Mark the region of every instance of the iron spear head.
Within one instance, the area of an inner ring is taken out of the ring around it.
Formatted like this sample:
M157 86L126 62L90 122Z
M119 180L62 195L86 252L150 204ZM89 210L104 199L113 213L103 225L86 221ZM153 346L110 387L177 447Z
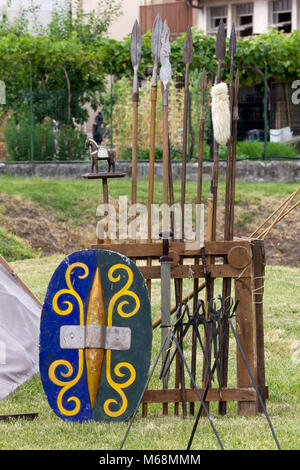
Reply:
M154 63L158 63L160 57L161 41L162 27L163 29L162 19L160 13L158 13L155 20L153 27L151 39L151 46Z
M233 22L229 43L229 53L231 60L233 60L236 52L236 43L237 43L235 26Z
M160 14L158 13L153 27L151 39L151 44L154 66L153 64L152 82L152 86L156 87L157 85L158 64L160 56L161 44L162 26L163 28L162 21Z
M226 49L226 37L223 19L222 18L219 24L217 37L216 42L216 56L218 60L219 61L223 61L225 57Z
M189 64L191 64L193 60L193 42L191 28L189 25L188 27L185 38L183 52L183 60L186 65Z
M133 27L131 38L131 58L132 66L134 67L138 67L140 63L141 57L142 39L141 34L140 27L137 20L136 20Z
M172 76L172 71L170 61L169 59L171 50L170 43L170 30L168 26L167 20L165 20L164 23L161 38L160 63L161 61L160 79L164 86L164 92L166 93L167 88Z
M137 20L136 20L133 27L131 38L131 59L132 65L134 69L134 75L133 92L134 94L138 93L138 77L137 75L138 69L141 59L142 40L140 28Z

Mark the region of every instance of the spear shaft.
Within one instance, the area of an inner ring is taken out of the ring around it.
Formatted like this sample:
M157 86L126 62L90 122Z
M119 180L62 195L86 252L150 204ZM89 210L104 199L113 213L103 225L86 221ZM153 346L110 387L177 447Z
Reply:
M233 138L232 147L233 145L232 154L232 161L231 184L231 195L230 200L231 204L230 211L230 238L233 239L234 229L234 217L235 195L236 173L236 158L237 136L237 129L239 106L238 108L239 86L239 72L237 69L235 80L235 94L234 98L233 119Z
M150 144L149 167L148 199L148 242L152 242L152 205L154 201L154 185L155 163L155 152L156 130L156 118L157 96L157 87L158 67L161 44L162 22L160 14L158 14L153 27L151 39L151 44L153 59L152 85L151 88L151 111L150 134ZM151 299L151 279L147 279L147 286L150 299ZM151 267L152 263L152 257L147 257L147 266Z
M163 26L161 41L160 60L161 64L160 79L162 83L163 99L163 229L167 230L169 226L168 215L168 199L169 177L169 136L168 113L168 104L169 84L172 74L171 65L169 60L170 56L170 31L166 19Z
M205 139L205 95L207 83L206 71L204 67L202 74L201 85L201 99L200 122L199 142L198 161L198 166L197 189L197 204L201 204L202 200L202 191L203 169L204 143Z
M231 126L231 135L227 145L226 183L225 204L224 236L224 240L227 241L231 239L230 234L230 210L231 204L230 200L231 194L232 166L232 156L233 144L232 140L233 130L233 115L234 93L234 59L236 51L236 36L235 27L233 23L229 43L230 67L229 92L230 118ZM221 379L221 384L224 388L227 386L228 376L228 365L229 343L229 327L226 322L222 324L222 334L224 338L221 353L220 361L222 374ZM223 298L227 298L231 296L231 278L224 278L223 283ZM219 403L219 415L226 415L227 403L221 401ZM223 262L227 262L226 258Z
M214 151L213 168L210 192L208 199L208 216L206 240L208 241L212 241L216 240L216 230L217 208L218 179L219 161L219 146L215 138L214 140ZM225 57L226 49L226 38L223 20L221 20L219 24L218 32L216 40L216 55L218 62L218 70L216 80L216 85L220 83L221 79L221 66ZM209 285L207 285L205 302L207 306L211 296L213 296L213 292L214 286L213 282L210 278ZM208 357L210 357L209 344L208 338L205 336L205 346L207 349ZM206 260L206 264L212 264L215 260L209 255ZM206 366L204 363L203 369L205 378ZM207 380L203 379L203 385L206 386Z
M201 85L201 98L200 121L199 141L198 162L197 187L197 199L196 201L199 206L202 202L202 191L203 169L204 140L205 134L205 95L207 84L206 69L205 71L205 67L202 72ZM193 329L192 338L192 347L191 368L191 372L195 380L196 375L197 353L197 339L195 331ZM195 278L194 281L193 306L193 311L196 311L196 307L198 302L199 282L199 278ZM194 404L192 401L190 404L190 414L194 416ZM195 264L199 264L199 256L195 260Z
M213 196L213 202L212 225L211 232L212 240L216 240L216 230L217 208L218 184L219 158L219 145L215 140L214 151L214 158L212 179L211 192ZM219 84L221 81L221 67L225 57L226 49L226 38L223 20L221 20L219 24L218 34L216 41L216 55L218 62L218 70L216 80L216 84Z
M184 45L183 56L183 60L186 66L185 69L185 77L184 100L184 110L183 133L183 143L182 166L182 171L181 194L181 214L182 219L181 235L183 241L184 239L184 211L186 192L186 176L187 154L188 125L189 96L189 73L190 65L193 59L193 42L192 38L191 27L189 26L187 30Z
M138 107L139 101L138 78L138 70L141 58L141 46L142 42L141 33L139 25L137 21L135 21L132 32L131 39L131 57L132 65L134 70L133 89L132 97L133 109L133 126L132 149L132 204L136 204L137 200L137 163L138 141Z
M151 85L151 112L150 135L150 144L149 167L149 175L148 198L148 241L151 241L152 237L151 235L152 229L152 206L154 199L154 182L155 160L156 123L157 92L158 63L160 54L161 44L162 24L162 20L160 14L158 14L153 27L151 41L153 60L152 87Z
M224 240L226 241L230 240L230 207L231 185L232 163L232 141L233 127L232 127L234 92L234 58L236 50L236 34L234 25L233 23L230 39L229 45L230 61L230 72L229 95L230 106L231 122L231 139L229 139L227 147L227 155L226 178L225 210Z

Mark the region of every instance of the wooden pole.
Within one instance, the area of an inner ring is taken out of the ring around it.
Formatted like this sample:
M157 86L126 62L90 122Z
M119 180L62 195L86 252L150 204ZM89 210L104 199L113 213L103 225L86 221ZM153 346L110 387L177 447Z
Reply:
M138 99L138 94L133 94L133 126L132 149L132 196L131 203L134 205L137 201L137 164L138 142L138 103L139 97Z
M214 147L214 153L213 168L212 179L211 192L213 196L213 201L212 226L211 232L212 240L216 240L217 211L218 185L219 158L219 145L215 140ZM216 55L218 62L218 68L216 80L216 84L219 84L221 81L221 67L225 57L226 49L226 38L223 20L221 20L219 24L218 34L216 41Z
M198 162L197 185L197 205L200 205L202 202L202 191L203 169L204 139L205 141L205 95L207 84L206 71L204 68L202 72L201 85L201 97L200 124L199 141ZM195 331L193 329L192 336L192 348L191 367L191 371L194 381L196 377L197 349L197 339ZM194 282L193 309L194 312L197 306L199 289L199 279L195 277ZM190 413L193 417L195 408L194 406L194 402L190 402ZM199 257L195 257L195 264L199 264Z
M295 203L292 207L279 216L278 217L271 225L259 238L263 240L266 238L266 237L274 227L279 222L291 212L297 207L298 207L300 203L300 199L299 201Z
M170 222L169 217L169 205L168 207L169 195L169 135L168 112L168 103L169 83L172 75L172 71L169 58L171 50L170 45L170 32L166 19L163 25L161 36L160 63L161 62L160 78L162 86L163 121L163 199L162 222L162 232L170 232L169 226ZM168 414L168 403L163 403L163 414ZM163 297L164 293L161 291L161 302L163 306L164 301ZM164 313L169 313L169 311Z
M157 85L158 67L161 45L162 22L160 14L158 14L153 27L151 39L151 44L153 59L153 67L151 93L151 110L150 133L150 144L149 167L148 203L148 242L152 242L152 205L154 201L154 188L155 166L155 154L156 132L156 119L157 97ZM147 279L147 286L150 299L151 299L151 280ZM147 266L152 266L152 260L150 256L147 260Z
M183 132L183 142L182 165L181 194L181 222L182 220L181 229L181 237L183 241L185 236L184 231L184 214L186 191L186 176L187 154L188 128L189 99L189 73L190 65L193 59L193 42L192 38L191 27L189 26L187 30L184 43L183 56L183 60L185 64L185 76L184 99L184 109Z
M139 25L137 21L135 21L132 32L131 39L131 60L134 72L133 87L132 99L133 107L133 124L132 147L132 204L136 204L137 200L137 163L138 141L138 108L139 98L138 75L138 70L141 58L141 48L142 42L141 33Z
M239 84L239 72L237 69L235 80L235 95L234 99L233 120L233 132L232 165L231 191L230 204L231 202L230 213L230 239L233 240L234 228L234 217L235 197L236 175L236 155L237 133L238 114L239 108L238 109Z
M231 185L232 163L232 153L234 144L232 140L233 130L233 114L234 92L234 59L236 51L236 34L234 25L233 23L229 43L230 65L229 96L231 123L231 136L228 142L227 147L226 183L225 204L224 236L224 241L227 241L231 239L230 228L230 207ZM229 343L229 327L226 321L222 326L221 334L224 339L222 346L221 356L220 360L221 364L221 380L223 388L227 386L228 376L228 365ZM226 277L223 281L223 290L222 294L224 299L231 296L231 279ZM225 416L227 407L226 402L221 401L219 404L219 414ZM227 257L223 260L227 263Z
M272 213L250 236L250 238L254 238L262 227L264 227L272 218L278 212L285 206L286 207L294 198L300 190L300 185L295 192L291 194L288 198L281 203L279 207L275 209ZM260 238L260 236L259 236L256 238Z

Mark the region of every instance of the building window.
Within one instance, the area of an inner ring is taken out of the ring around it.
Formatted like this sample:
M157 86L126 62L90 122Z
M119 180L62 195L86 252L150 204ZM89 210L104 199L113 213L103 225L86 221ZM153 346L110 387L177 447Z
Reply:
M243 3L245 4L241 4L235 5L236 27L237 34L240 38L241 37L249 36L253 34L253 3Z
M292 0L278 0L272 2L272 26L278 30L282 30L287 33L290 33L292 29Z
M227 6L221 6L219 7L211 7L210 9L209 30L209 34L216 34L218 30L219 22L220 24L221 19L223 19L225 30L226 32L227 22Z

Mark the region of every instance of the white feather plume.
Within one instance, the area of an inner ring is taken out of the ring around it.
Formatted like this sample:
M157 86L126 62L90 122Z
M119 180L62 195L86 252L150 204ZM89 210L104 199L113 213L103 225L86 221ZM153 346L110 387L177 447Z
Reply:
M216 141L219 145L226 145L230 137L230 118L231 120L230 111L230 106L229 101L228 88L226 83L222 82L218 84L213 86L211 90L212 105L212 119L213 123L214 137Z

